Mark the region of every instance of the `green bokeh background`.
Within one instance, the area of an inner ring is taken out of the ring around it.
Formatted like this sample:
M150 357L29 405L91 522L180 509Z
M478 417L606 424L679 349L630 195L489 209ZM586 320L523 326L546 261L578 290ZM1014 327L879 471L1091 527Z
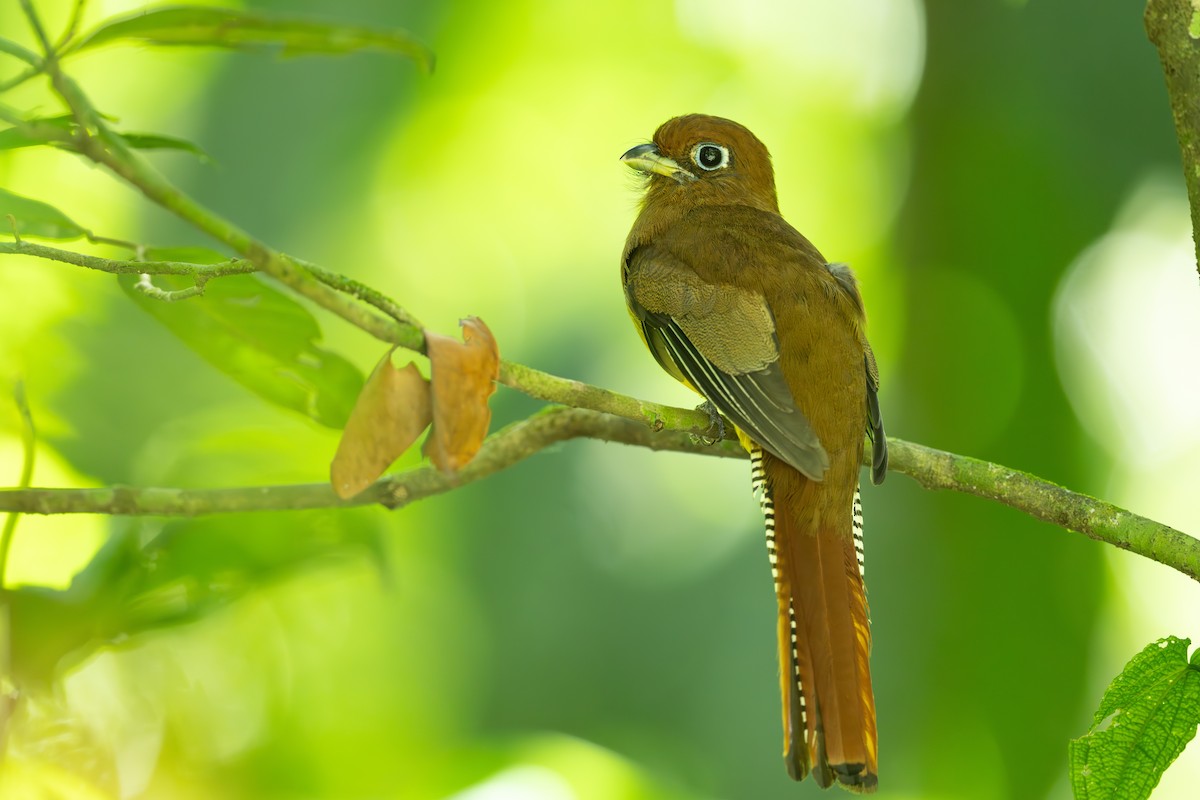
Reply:
M670 116L695 110L736 117L773 149L784 214L835 260L851 262L862 280L883 377L882 405L889 434L1020 468L1181 526L1197 520L1187 488L1146 495L1114 447L1115 415L1085 429L1068 399L1103 394L1105 384L1054 322L1065 274L1151 184L1158 208L1183 208L1177 151L1156 55L1143 36L1139 3L900 0L876 2L421 2L281 0L247 6L413 30L436 49L439 64L432 78L387 55L295 59L130 47L94 53L72 68L97 105L129 129L167 132L199 142L216 164L165 153L151 160L198 199L274 246L380 288L442 333L470 313L488 322L506 358L641 397L693 406L642 350L624 315L616 258L636 208L635 184L616 158ZM773 596L745 464L649 452L599 442L570 442L485 481L402 510L238 515L189 520L22 519L10 568L17 582L64 587L104 541L116 574L154 560L158 582L137 603L180 609L174 624L79 654L31 691L14 723L0 797L612 799L816 797L814 785L793 785L781 764ZM1164 568L1128 584L1129 557L972 497L928 493L898 474L865 494L882 798L1067 798L1066 741L1085 732L1104 685L1146 641L1180 630L1167 608L1182 591ZM23 376L41 435L36 484L212 487L322 480L337 434L262 402L212 368L126 299L112 276L8 256L0 262L0 377ZM96 232L161 245L210 244L102 173L57 152L0 152L0 186L53 203ZM368 371L385 348L337 319L320 315L325 344ZM20 461L17 415L0 410L0 468L15 481ZM493 399L496 426L535 411L534 401L502 388ZM1187 752L1155 797L1187 797L1197 757ZM0 33L30 42L16 3L0 5ZM50 107L43 87L24 87L8 103ZM38 3L57 31L70 4ZM1163 615L1134 613L1130 587L1150 587L1140 601ZM93 2L91 22L133 5Z

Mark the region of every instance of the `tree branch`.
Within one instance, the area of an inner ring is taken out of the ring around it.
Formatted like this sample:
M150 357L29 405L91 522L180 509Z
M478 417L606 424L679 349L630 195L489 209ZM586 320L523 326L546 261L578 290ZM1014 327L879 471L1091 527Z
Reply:
M378 504L391 509L465 485L511 466L553 444L576 438L590 438L659 450L740 458L747 456L733 438L707 446L692 432L708 425L705 413L661 406L575 384L606 396L605 401L634 408L634 418L616 416L589 408L552 407L490 435L473 461L455 476L447 475L427 466L382 478L355 498L339 500L328 483L201 490L168 488L0 489L0 511L37 514L87 513L128 515L189 516L224 513L347 507ZM1138 554L1200 580L1200 541L1178 530L1110 504L1000 465L889 437L889 470L907 475L926 488L959 491L1002 503L1049 523ZM688 428L655 430L643 420L678 420Z
M706 445L684 431L655 432L641 423L587 409L556 406L548 408L489 436L468 466L452 476L427 466L384 477L352 499L339 499L329 483L200 490L117 487L90 489L0 489L0 511L40 514L87 513L117 515L192 516L225 513L349 507L380 504L391 509L474 482L510 466L558 442L585 437L661 450L744 458L746 453L732 440Z
M1198 272L1200 269L1200 240L1196 237L1200 228L1200 39L1200 10L1189 0L1148 0L1144 16L1145 28L1149 39L1156 48L1161 61L1182 159L1184 176L1188 192Z
M949 489L996 501L1024 512L1035 518L1135 553L1175 569L1200 582L1200 540L1166 525L1089 496L1071 491L1030 474L996 464L895 439L889 438L889 470L906 474L928 489Z

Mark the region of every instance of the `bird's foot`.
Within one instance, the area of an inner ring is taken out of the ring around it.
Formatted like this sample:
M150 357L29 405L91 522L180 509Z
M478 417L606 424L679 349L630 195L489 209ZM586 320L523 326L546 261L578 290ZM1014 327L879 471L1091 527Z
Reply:
M704 445L709 446L717 444L725 438L726 434L726 428L725 421L717 409L711 402L707 400L698 406L695 410L705 412L709 417L709 432L715 431L716 437L710 437L706 435L699 435L698 438Z

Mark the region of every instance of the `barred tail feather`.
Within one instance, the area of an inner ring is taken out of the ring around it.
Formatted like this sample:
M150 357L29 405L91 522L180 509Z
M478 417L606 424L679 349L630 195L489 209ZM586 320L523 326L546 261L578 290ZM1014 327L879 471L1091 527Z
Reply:
M777 507L774 474L789 467L756 448L751 451L752 485L762 507L766 524L768 553L778 601L785 760L791 777L801 781L810 771L822 788L837 782L854 792L873 792L877 783L877 742L874 703L869 670L870 632L863 576L862 515L857 489L840 528L804 528L814 520L811 515L802 516L787 497L789 508Z
M761 448L753 445L750 450L752 491L761 506L764 517L768 558L779 604L778 619L778 636L781 665L781 681L785 760L790 776L797 781L802 780L812 770L813 748L808 744L813 741L814 730L808 719L802 670L797 649L797 627L795 614L791 604L790 591L783 584L775 532L775 517L774 500L767 481ZM805 663L803 672L811 675L811 667Z

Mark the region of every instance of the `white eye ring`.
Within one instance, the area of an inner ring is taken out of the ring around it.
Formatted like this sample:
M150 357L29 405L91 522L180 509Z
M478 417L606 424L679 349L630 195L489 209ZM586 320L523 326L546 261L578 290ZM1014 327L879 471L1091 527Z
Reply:
M730 155L727 147L711 142L701 142L694 147L691 152L691 160L704 171L713 171L728 166L730 161Z

